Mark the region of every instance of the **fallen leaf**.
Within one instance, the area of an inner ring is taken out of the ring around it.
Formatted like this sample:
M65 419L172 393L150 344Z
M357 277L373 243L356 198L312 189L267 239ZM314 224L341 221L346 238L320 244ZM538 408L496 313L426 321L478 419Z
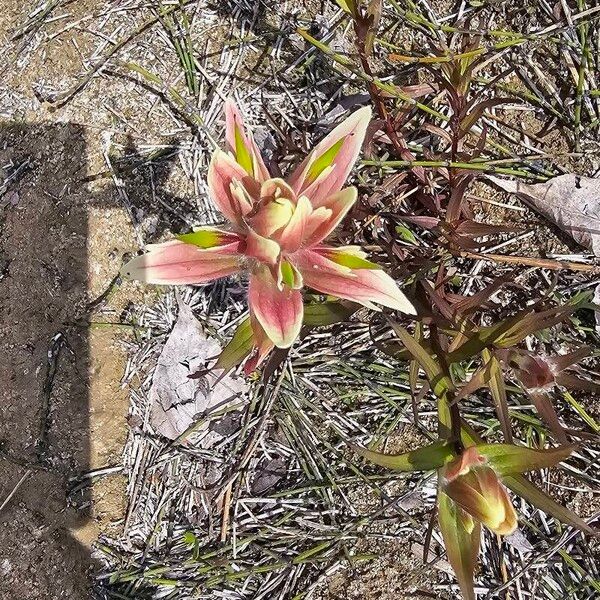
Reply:
M252 495L261 495L271 489L284 478L287 472L287 466L286 462L283 458L279 457L266 460L256 470L251 486Z
M524 534L518 528L511 535L503 537L505 542L521 552L526 553L531 552L533 548L532 544L528 541Z
M235 401L247 391L247 385L242 379L223 374L222 370L209 369L221 350L219 343L214 339L207 337L198 321L194 316L190 307L178 298L179 311L177 320L160 354L154 374L149 395L151 410L150 420L155 432L173 441L217 406L219 411L229 403ZM202 447L208 448L223 437L217 422L213 421L210 429L207 421L194 430L195 441ZM190 374L196 374L194 378L190 378Z
M573 174L568 174L553 178L543 183L530 185L514 179L504 179L488 175L488 180L507 192L516 194L531 207L571 236L576 242L592 251L595 256L600 256L600 179L583 177Z

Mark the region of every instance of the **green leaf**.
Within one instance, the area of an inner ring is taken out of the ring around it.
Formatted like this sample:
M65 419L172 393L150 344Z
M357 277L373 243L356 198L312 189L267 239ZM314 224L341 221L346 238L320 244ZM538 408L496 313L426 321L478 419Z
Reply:
M223 369L227 371L241 363L251 352L253 348L253 334L249 316L238 325L238 326L231 341L224 348L218 358L214 366L215 369Z
M485 349L482 352L482 357L489 372L490 376L488 386L495 405L497 415L506 441L512 443L512 432L510 424L510 417L508 407L505 383L501 363L489 350Z
M397 336L404 345L410 354L417 360L424 371L434 393L439 398L444 398L449 392L454 391L454 386L449 376L443 372L442 368L429 352L399 324L389 319L389 322Z
M198 246L205 249L214 247L220 244L220 240L223 238L223 233L215 230L207 229L200 229L191 233L177 235L176 238L180 241Z
M357 255L347 252L336 251L327 254L327 258L340 265L353 269L373 269L371 270L382 269L379 265Z
M331 325L336 323L345 321L358 310L359 305L354 303L342 303L338 301L327 301L325 302L319 302L305 305L304 312L304 324L308 326L322 326Z
M411 230L404 225L400 224L395 226L396 234L399 234L402 239L407 242L414 245L418 245L417 239Z
M296 267L291 263L285 260L281 260L281 273L283 282L290 287L294 289L298 289L302 287L302 277L300 273Z
M447 359L449 364L468 359L479 353L484 349L494 345L496 341L522 319L522 315L519 315L506 319L493 326L482 328L474 332L468 333L469 339L456 349L449 353Z
M339 152L345 140L345 136L336 142L326 151L321 155L315 159L308 171L305 179L309 182L314 182L324 170L331 165Z
M500 476L516 474L554 466L566 458L576 449L577 445L566 445L544 450L509 444L483 444L477 446L478 452L487 459L488 463Z
M343 10L347 13L354 16L357 12L357 0L335 0L336 4Z
M251 154L244 141L242 134L237 125L235 127L235 144L236 160L241 167L250 175L253 176L253 162Z
M443 466L455 457L453 446L444 441L440 440L430 445L423 447L398 455L388 455L370 450L354 445L351 446L358 454L377 465L399 471L409 472L416 471L428 471L437 469Z
M183 538L184 543L188 545L194 545L196 541L196 537L193 532L189 531L188 531L184 533Z
M473 579L479 549L481 532L481 525L463 512L449 496L439 489L438 494L438 521L449 561L454 571L462 592L464 600L477 600L474 590Z

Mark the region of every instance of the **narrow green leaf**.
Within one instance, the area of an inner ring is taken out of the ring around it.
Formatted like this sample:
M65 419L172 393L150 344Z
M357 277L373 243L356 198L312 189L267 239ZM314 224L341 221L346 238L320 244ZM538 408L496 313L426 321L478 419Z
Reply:
M314 182L322 172L333 163L335 158L339 152L345 140L345 137L339 140L335 143L326 151L321 155L315 159L308 171L305 179L309 182Z
M184 533L183 538L184 543L188 545L194 545L196 541L196 537L193 532L189 531L188 531Z
M241 167L250 175L253 176L253 163L251 154L244 141L242 134L237 125L235 127L235 144L236 160Z
M336 4L343 10L347 13L353 16L356 14L357 10L356 4L357 0L335 0Z
M403 240L413 245L417 245L418 243L416 238L412 231L404 225L400 224L395 227L396 234L397 232Z
M176 238L183 242L195 245L201 248L211 248L219 245L224 233L208 229L200 229L191 233L177 235Z
M542 469L554 466L566 458L576 449L577 445L567 445L549 449L537 449L509 444L483 444L477 446L478 452L487 459L489 463L500 476L523 473L527 471Z
M488 386L495 405L497 415L506 441L512 443L513 438L510 423L510 417L508 407L505 383L501 363L489 350L485 349L481 352L490 376Z
M462 592L464 600L476 600L474 589L473 579L480 542L481 530L480 524L466 515L449 496L439 489L438 494L438 521L449 561L454 571Z
M449 364L471 358L486 348L494 345L497 340L524 317L520 314L504 320L493 326L482 328L474 332L469 333L469 339L460 346L448 354L447 360Z
M410 335L404 328L390 319L389 322L397 336L412 356L417 360L424 371L434 393L438 398L445 397L449 392L454 390L454 386L449 376L443 372L441 367L438 363L421 344Z
M325 302L319 302L305 305L304 312L304 324L308 326L325 326L345 321L358 310L359 305L352 303L342 303L338 301L327 301Z
M446 464L453 459L455 455L453 447L445 441L440 440L430 445L423 447L398 455L388 455L370 450L354 445L351 446L358 454L377 465L399 471L409 472L416 471L426 471L438 469Z
M251 352L253 348L253 334L249 316L238 325L238 326L231 341L225 347L220 354L214 367L216 369L223 369L227 371L241 363Z
M327 255L327 258L340 265L353 269L368 269L377 270L382 268L379 265L363 258L355 254L343 252L332 252Z
M293 288L296 280L293 267L288 261L282 259L281 266L281 273L283 282L288 286Z

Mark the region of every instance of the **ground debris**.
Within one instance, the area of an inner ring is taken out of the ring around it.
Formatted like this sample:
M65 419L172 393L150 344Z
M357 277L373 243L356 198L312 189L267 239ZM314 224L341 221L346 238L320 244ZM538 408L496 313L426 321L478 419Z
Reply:
M566 174L538 184L530 185L516 179L505 179L491 176L487 178L505 191L516 194L534 209L571 236L576 242L592 251L595 256L600 257L600 179L585 177L573 174Z
M219 354L221 348L217 340L207 337L189 306L178 299L179 311L177 320L159 356L150 391L151 423L156 433L172 440L177 439L193 425L198 423L194 430L196 436L203 432L201 446L206 448L223 436L213 429L208 433L209 421L205 419L212 410L224 408L247 391L247 384L241 379L207 368ZM200 376L189 377L201 371L205 372Z

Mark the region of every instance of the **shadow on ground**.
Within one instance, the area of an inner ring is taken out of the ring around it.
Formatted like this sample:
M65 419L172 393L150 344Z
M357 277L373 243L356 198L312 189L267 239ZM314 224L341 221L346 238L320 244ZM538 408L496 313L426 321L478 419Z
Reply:
M70 183L85 175L86 140L80 127L68 124L52 126L5 125L0 132L0 165L3 194L0 200L2 280L0 284L1 327L0 332L0 444L0 503L21 483L0 513L0 598L89 598L90 551L71 534L85 526L90 514L89 487L69 496L69 478L89 468L89 381L90 359L86 328L70 325L76 312L84 310L87 299L87 212L90 201L102 204L106 198L89 196L80 189L72 189Z
M91 193L86 185L88 152L84 127L68 123L52 125L3 124L0 129L0 597L18 600L91 599L91 574L95 568L91 556L91 545L105 521L118 521L124 510L124 480L121 484L121 505L105 508L119 492L112 483L95 498L90 478L80 476L113 461L118 464L126 432L127 394L118 388L124 370L115 350L115 329L91 330L88 322L90 302L96 294L90 290L98 256L114 255L104 278L108 282L117 272L124 244L133 250L138 244L130 238L120 247L111 228L120 229L110 215L119 212L126 226L131 226L123 211L122 200L112 183ZM125 191L130 193L134 211L151 211L142 204L151 194L132 169L125 169ZM166 162L156 169L155 186L169 172Z

